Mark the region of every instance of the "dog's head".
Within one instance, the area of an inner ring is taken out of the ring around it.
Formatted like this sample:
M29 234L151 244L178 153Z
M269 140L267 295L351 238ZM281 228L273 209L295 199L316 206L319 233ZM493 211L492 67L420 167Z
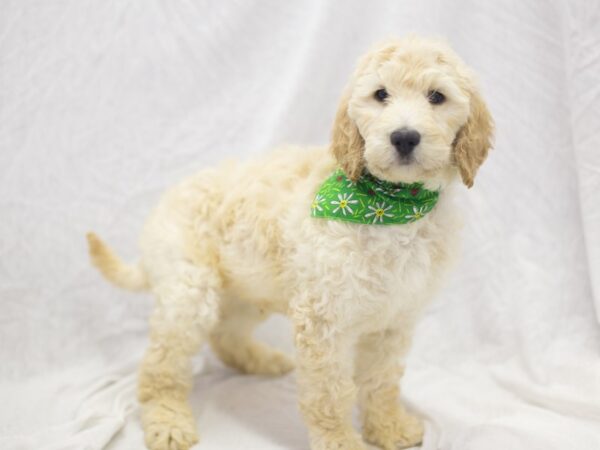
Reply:
M471 188L478 168L483 163L491 146L493 129L493 121L485 104L478 91L471 72L451 49L442 42L411 37L403 40L389 42L379 46L361 60L351 81L343 95L335 120L332 143L332 151L338 162L349 178L357 179L365 168L376 177L393 182L414 182L440 178L445 174L458 169L464 183Z

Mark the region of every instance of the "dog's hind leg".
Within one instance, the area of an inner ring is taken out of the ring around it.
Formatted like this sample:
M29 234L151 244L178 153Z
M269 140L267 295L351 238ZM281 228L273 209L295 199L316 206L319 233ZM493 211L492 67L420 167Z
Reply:
M152 450L187 450L198 441L195 423L187 398L192 386L191 358L205 341L217 321L220 295L220 278L212 267L199 267L183 261L176 261L168 265L168 273L158 278L152 289L156 296L156 306L150 321L151 328L150 337L151 342L142 364L139 377L139 398L142 405L142 423L144 428L146 444Z
M262 308L248 303L234 300L229 300L222 303L221 320L211 333L210 340L213 350L225 364L243 373L275 376L284 374L292 370L294 366L293 361L287 356L281 352L270 348L254 339L252 334L257 325L268 318L270 314Z

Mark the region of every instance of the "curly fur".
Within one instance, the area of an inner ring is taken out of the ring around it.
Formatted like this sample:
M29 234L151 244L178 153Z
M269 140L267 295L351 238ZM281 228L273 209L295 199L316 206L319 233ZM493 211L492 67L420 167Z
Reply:
M141 261L136 267L123 264L93 233L88 236L92 261L109 280L126 289L149 289L157 300L150 324L150 344L140 369L139 390L146 444L152 450L185 450L198 439L187 397L192 385L190 358L207 341L226 364L248 374L280 375L294 368L290 358L253 340L252 330L272 312L288 314L294 323L300 407L309 429L312 450L365 449L364 439L388 450L416 444L422 439L422 424L400 405L398 381L403 371L401 360L409 347L412 331L420 312L434 294L453 255L460 221L452 203L451 183L460 176L469 187L490 146L492 121L466 67L442 42L413 38L379 45L363 59L344 94L335 121L331 148L287 148L254 163L226 165L194 175L166 193L148 220L141 237ZM339 164L355 179L364 168L387 181L423 181L428 188L441 190L437 207L420 221L400 226L378 227L312 219L308 208L319 185ZM406 125L418 129L423 137L411 164L401 164L389 142L390 131ZM364 422L362 436L351 426L351 409L358 401ZM443 105L430 105L426 98L430 89L442 90L448 99ZM385 104L375 101L373 92L384 85L391 95Z

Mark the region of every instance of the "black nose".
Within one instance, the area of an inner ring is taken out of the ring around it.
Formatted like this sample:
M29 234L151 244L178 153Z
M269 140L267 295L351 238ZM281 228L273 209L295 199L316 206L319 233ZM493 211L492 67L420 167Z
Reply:
M391 133L390 140L401 156L408 156L414 149L419 143L421 137L419 132L413 129L403 128Z

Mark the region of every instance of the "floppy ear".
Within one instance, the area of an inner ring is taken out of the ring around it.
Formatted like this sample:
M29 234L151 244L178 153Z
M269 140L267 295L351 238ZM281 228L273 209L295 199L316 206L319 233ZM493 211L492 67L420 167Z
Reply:
M350 88L347 88L340 102L335 119L332 136L331 150L338 163L348 178L355 181L360 177L364 166L363 157L365 143L355 123L348 115L348 108L350 96Z
M492 118L486 105L478 92L473 89L470 94L470 114L466 123L458 133L454 143L453 158L460 172L462 180L467 187L472 187L476 173L478 169L486 158L489 150L492 146L494 123Z

